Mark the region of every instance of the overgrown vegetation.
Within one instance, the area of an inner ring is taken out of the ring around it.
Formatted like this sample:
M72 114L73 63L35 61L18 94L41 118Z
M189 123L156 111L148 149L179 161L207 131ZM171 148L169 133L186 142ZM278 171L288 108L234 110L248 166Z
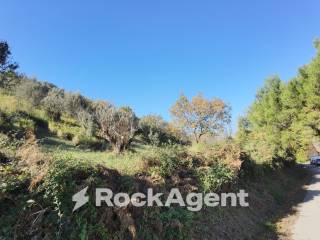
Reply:
M7 43L0 42L0 226L0 239L187 239L191 236L195 239L201 239L201 235L195 236L202 219L206 219L208 208L196 214L179 207L143 208L126 207L97 209L92 203L73 214L72 195L85 187L107 187L117 192L146 192L147 187L166 194L171 187L179 188L184 195L191 192L227 192L247 184L258 199L260 188L266 188L265 196L281 204L286 185L281 184L278 188L269 186L278 183L274 180L268 182L268 177L282 176L285 167L294 165L295 161L306 159L309 141L319 140L320 124L320 49L312 62L301 69L298 76L286 84L276 77L269 78L246 115L240 121L236 140L225 133L230 121L230 107L220 99L209 100L200 94L189 100L183 95L176 101L171 110L175 122L167 122L161 116L151 115L138 118L130 107L117 107L105 101L93 101L77 93L68 92L53 85L29 78L16 72L17 65L10 60L10 50ZM231 211L218 208L209 212L209 225L222 216L225 222ZM290 181L296 187L300 182ZM219 229L214 229L220 237ZM250 215L249 209L245 214Z

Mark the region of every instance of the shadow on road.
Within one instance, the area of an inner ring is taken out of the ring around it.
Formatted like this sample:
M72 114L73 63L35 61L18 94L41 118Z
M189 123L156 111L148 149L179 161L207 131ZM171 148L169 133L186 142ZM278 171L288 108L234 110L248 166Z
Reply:
M270 239L291 240L292 238L292 231L299 216L299 210L298 208L300 204L304 203L304 204L314 200L315 198L320 196L320 190L316 189L305 189L310 185L320 181L320 176L315 174L320 173L320 167L307 164L301 164L297 166L297 167L307 172L308 174L306 177L305 181L302 181L300 186L297 186L287 197L287 199L277 213L272 222L276 227L272 229L271 234L272 238L266 238Z

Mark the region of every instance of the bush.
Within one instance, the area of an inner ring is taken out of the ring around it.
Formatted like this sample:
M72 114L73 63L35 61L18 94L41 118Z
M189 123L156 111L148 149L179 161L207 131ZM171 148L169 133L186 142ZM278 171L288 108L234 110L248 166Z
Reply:
M187 139L183 132L179 131L178 130L173 128L174 127L162 119L162 117L157 115L149 115L142 117L139 121L139 132L142 136L142 140L149 144L156 146L159 146L167 144L183 144L187 142Z
M64 110L68 115L72 117L77 118L79 111L82 111L88 108L90 103L89 104L89 100L82 96L81 94L77 93L66 93L65 96L64 106Z
M152 145L159 146L164 143L166 142L165 136L165 132L166 122L160 117L162 116L151 115L150 115L142 117L139 121L139 129L141 133L142 137L145 142L150 144Z
M47 115L50 119L56 121L60 121L63 110L64 98L64 91L60 89L56 88L53 88L43 100L42 102Z
M0 74L0 88L3 88L4 90L10 92L8 93L13 93L16 88L20 83L21 81L21 77L16 73L12 71L7 71L9 72L1 73Z
M222 189L225 185L230 183L236 178L236 174L235 173L227 164L223 163L215 162L217 163L209 167L201 168L198 169L198 176L203 189L205 192L214 191L218 191Z
M194 213L182 208L174 208L172 207L167 209L167 211L164 211L160 213L159 217L163 224L164 224L164 228L165 230L163 234L163 239L174 240L181 240L188 239L188 232L190 227L191 227L194 216Z
M21 139L27 136L27 134L35 134L36 129L37 125L36 118L34 118L27 113L22 111L19 111L8 114L2 113L0 111L0 131L11 136L12 137Z
M15 94L18 98L22 100L26 100L34 107L36 107L40 105L42 101L47 95L49 92L54 86L48 83L42 83L34 79L29 79L25 78L21 80L21 84L17 86Z
M94 135L96 129L96 125L94 120L94 116L90 113L87 111L83 109L82 109L77 112L77 118L78 122L87 136L89 136L89 137Z
M146 166L154 173L163 177L168 177L172 175L183 168L186 163L187 158L187 154L184 148L178 145L172 145L164 147L158 148L154 148L150 149L148 153L144 153L143 158Z
M236 171L239 171L242 162L241 159L241 151L240 146L231 139L218 140L212 144L203 143L195 144L190 148L190 152L203 160L205 165L210 166L218 162L222 162L226 164Z
M40 195L44 197L45 205L53 208L48 217L54 228L51 233L55 233L57 238L62 239L114 239L117 233L122 230L121 220L120 216L121 210L116 212L114 208L108 208L103 211L97 211L93 201L89 201L85 209L77 212L77 214L72 214L74 203L72 199L73 194L88 186L89 188L87 194L94 198L94 187L107 187L115 192L118 192L121 181L121 177L118 172L100 166L94 167L84 162L65 157L54 162L50 167L42 183L38 188ZM45 222L41 222L38 224L45 224Z

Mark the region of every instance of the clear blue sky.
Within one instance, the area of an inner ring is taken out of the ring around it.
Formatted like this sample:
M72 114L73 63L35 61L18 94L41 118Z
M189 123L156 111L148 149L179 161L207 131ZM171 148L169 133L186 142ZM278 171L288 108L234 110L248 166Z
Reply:
M106 99L118 105L129 105L141 116L150 113L157 113L170 120L169 109L182 91L189 97L201 92L207 97L217 96L228 102L233 107L233 127L239 115L243 114L254 98L257 89L262 86L264 79L268 76L277 74L286 81L295 75L298 67L308 62L314 54L313 41L320 33L320 0L279 0L259 1L255 0L205 1L171 0L153 1L149 0L105 1L57 0L51 1L37 0L0 0L0 38L9 42L15 59L20 65L20 71L30 76L35 76L40 80L48 81L68 90L79 91L92 99Z

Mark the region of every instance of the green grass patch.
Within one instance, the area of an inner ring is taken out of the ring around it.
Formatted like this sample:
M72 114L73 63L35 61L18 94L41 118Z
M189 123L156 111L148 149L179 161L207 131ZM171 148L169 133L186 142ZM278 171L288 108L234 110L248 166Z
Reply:
M84 161L90 164L95 165L99 164L103 165L108 168L115 169L119 171L124 174L134 174L140 171L142 164L141 155L143 150L141 150L137 153L130 152L126 152L122 154L116 154L110 151L94 151L81 149L73 145L72 142L53 137L48 137L41 140L40 143L43 150L51 155L56 159L65 159L65 157L71 159Z

